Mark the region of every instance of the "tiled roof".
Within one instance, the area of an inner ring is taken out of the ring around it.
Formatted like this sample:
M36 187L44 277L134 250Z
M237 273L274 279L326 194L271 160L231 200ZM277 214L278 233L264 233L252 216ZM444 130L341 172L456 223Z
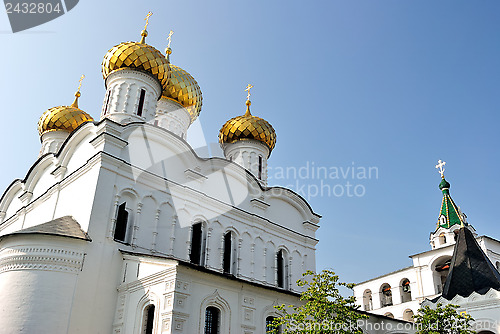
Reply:
M500 274L480 247L470 230L463 226L458 232L457 238L448 276L444 286L442 296L449 301L457 295L464 297L468 297L471 293L476 292L480 294L484 294L492 288L500 291Z
M39 234L60 236L79 239L91 241L90 236L82 230L80 225L73 217L69 216L65 216L48 222L28 228L24 229L3 236L1 237L5 237L10 235L29 234Z

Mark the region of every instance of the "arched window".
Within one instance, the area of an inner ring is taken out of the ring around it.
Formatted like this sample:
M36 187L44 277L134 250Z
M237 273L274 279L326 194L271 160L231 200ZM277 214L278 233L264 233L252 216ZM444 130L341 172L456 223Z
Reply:
M406 278L404 278L401 282L400 289L401 299L402 303L408 302L412 300L411 293L410 281Z
M281 332L281 326L276 327L272 325L274 324L273 323L276 318L272 316L268 316L266 319L266 323L265 332L267 334L280 334Z
M445 216L443 215L441 215L439 219L439 223L442 227L443 226L447 225L447 221Z
M446 237L444 233L442 233L439 235L439 239L440 245L442 245L446 244Z
M144 103L145 97L145 93L146 93L145 89L141 89L139 101L138 106L137 114L138 116L142 116Z
M143 328L142 333L147 334L153 334L154 324L154 322L155 306L151 304L147 306L144 310L143 319Z
M114 240L125 243L127 240L127 236L128 218L129 214L127 210L126 209L126 204L124 201L118 208L115 225L114 236Z
M412 322L414 321L413 316L414 316L414 312L410 309L406 309L403 313L403 320L407 321Z
M279 250L276 257L277 277L277 283L278 287L286 289L288 288L288 266L285 252L284 252L283 249Z
M199 265L204 265L204 254L205 240L203 230L203 226L201 222L195 223L192 227L191 243L190 260L191 263Z
M219 330L220 326L219 327L220 317L220 310L215 307L211 306L206 308L205 315L205 328L204 333L207 334L219 334Z
M372 297L372 293L371 290L368 289L364 291L363 296L363 301L364 309L365 311L369 311L373 309Z
M388 312L384 314L384 316L394 319L394 315L392 313Z
M497 271L500 271L500 261L497 261L496 263L496 267Z
M436 265L434 267L434 276L436 288L436 293L442 293L449 271L451 259L452 258L448 256L438 260Z
M380 297L381 307L392 306L393 304L392 299L392 295L391 286L388 284L386 283L382 285L380 289Z
M235 275L237 266L237 253L236 244L233 232L227 232L224 236L224 242L223 265L223 269L224 273L231 274Z

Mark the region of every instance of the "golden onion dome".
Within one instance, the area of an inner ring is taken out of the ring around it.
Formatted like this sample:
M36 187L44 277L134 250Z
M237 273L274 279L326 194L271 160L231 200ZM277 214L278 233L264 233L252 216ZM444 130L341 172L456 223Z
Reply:
M177 102L187 109L191 118L191 124L198 117L201 111L202 103L202 92L197 82L188 72L177 66L170 64L169 56L172 52L169 46L166 50L166 55L167 65L170 69L170 78L162 94L162 98L166 98Z
M71 106L60 106L48 109L41 116L38 123L38 131L40 136L48 132L57 131L65 131L70 133L72 132L83 123L94 121L92 117L82 110L78 108L78 99L81 95L78 90L75 94L75 100Z
M247 108L246 113L242 116L235 117L226 122L222 127L219 134L219 143L224 150L225 145L228 144L243 140L256 140L265 144L269 149L269 156L276 145L276 133L270 123L261 118L251 115L250 110L251 101L247 100L246 102Z
M169 66L165 58L160 51L144 42L148 32L144 29L141 33L142 37L140 42L124 42L115 46L108 51L104 57L102 64L102 70L103 78L106 79L111 73L115 71L129 68L147 72L153 75L160 83L163 90L167 85L170 73Z

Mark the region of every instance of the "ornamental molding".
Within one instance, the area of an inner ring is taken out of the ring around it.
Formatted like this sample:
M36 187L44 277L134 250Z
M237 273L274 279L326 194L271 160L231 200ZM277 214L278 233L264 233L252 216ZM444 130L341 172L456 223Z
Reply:
M41 247L17 247L15 248L3 249L0 253L0 274L5 272L17 270L38 270L77 273L82 270L84 257L85 253L61 248Z

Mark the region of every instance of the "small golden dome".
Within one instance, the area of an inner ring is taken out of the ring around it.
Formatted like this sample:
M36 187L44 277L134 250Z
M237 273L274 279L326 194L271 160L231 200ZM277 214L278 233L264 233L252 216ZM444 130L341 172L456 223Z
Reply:
M106 79L109 74L115 71L128 68L140 70L150 73L156 78L157 78L164 90L168 82L170 72L167 61L160 51L153 47L147 44L139 42L124 42L110 49L105 56L102 63L102 70L103 78ZM143 30L143 39L146 34Z
M276 133L270 123L263 119L255 116L251 116L250 109L251 102L248 99L246 103L247 107L245 115L233 118L226 122L222 127L219 134L219 142L222 148L227 144L233 143L242 140L256 140L265 144L269 149L269 156L276 145Z
M65 131L71 133L79 126L84 123L94 121L92 117L85 112L78 108L78 98L80 97L80 93L78 91L75 95L75 100L71 106L60 106L48 109L41 116L38 123L38 130L40 137L45 133L53 131Z
M191 124L198 117L201 111L202 103L202 92L197 82L188 72L177 66L170 64L169 56L172 52L169 46L165 51L167 55L166 59L170 70L170 78L167 85L164 89L162 94L162 98L170 99L179 103L188 110L191 117Z
M170 65L171 73L170 79L167 85L163 90L162 97L173 100L179 103L188 110L191 117L191 123L198 117L201 111L202 103L202 92L196 80L186 71L179 67L174 65Z

